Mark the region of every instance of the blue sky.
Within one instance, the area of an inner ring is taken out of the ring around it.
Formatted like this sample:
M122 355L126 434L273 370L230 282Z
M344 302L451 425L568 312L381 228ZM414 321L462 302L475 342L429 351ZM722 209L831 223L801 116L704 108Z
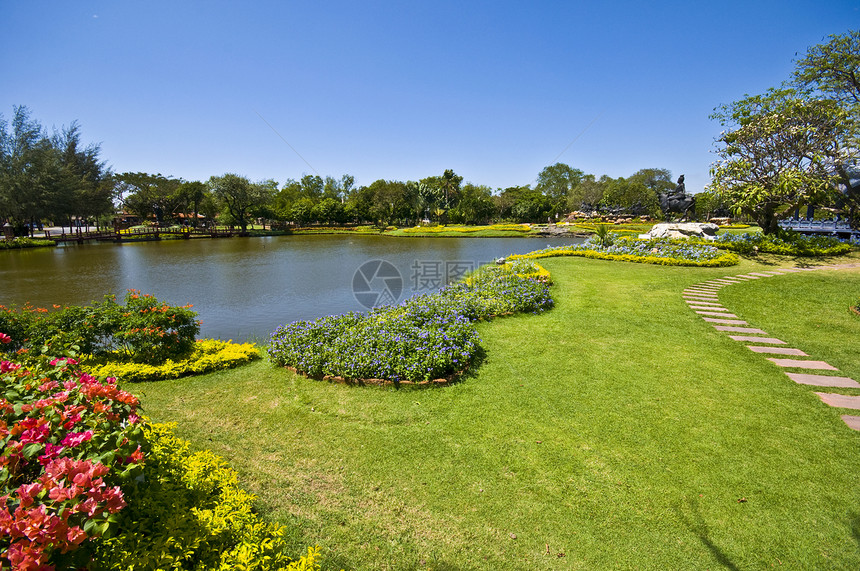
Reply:
M280 182L306 174L353 175L359 185L379 179L416 180L451 168L471 182L496 188L533 183L542 168L559 161L596 175L629 176L640 168L661 167L686 176L687 190L698 192L708 183L714 138L722 128L708 117L716 106L771 88L787 78L807 47L860 26L859 1L639 2L477 2L467 1L400 2L350 1L169 2L0 0L0 111L8 120L14 105L26 105L47 128L79 121L85 141L101 143L103 156L116 172L143 171L202 181L231 171L256 180L272 178Z

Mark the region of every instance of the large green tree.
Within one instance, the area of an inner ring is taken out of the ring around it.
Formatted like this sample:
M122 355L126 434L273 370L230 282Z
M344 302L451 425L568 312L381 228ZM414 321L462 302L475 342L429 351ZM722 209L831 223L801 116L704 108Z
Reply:
M736 211L750 216L767 234L777 232L779 220L787 217L800 207L829 203L835 188L834 164L841 162L847 152L850 118L845 109L833 100L807 98L793 89L771 89L765 95L751 96L720 108L712 115L728 128L717 138L719 159L712 168L712 189Z
M251 222L253 217L261 215L271 204L277 190L277 183L270 180L252 184L247 178L232 173L228 173L218 177L211 177L208 182L208 186L222 207L222 214L232 222L239 225L243 233L247 232L247 227Z
M31 227L45 219L63 221L75 214L87 220L112 211L111 188L106 182L111 172L104 162L99 159L100 149L98 145L83 146L80 139L80 128L76 122L54 133L53 137L49 137L38 121L32 118L30 110L25 106L15 106L10 125L0 114L0 224L8 220L20 229L26 222Z
M774 88L761 95L749 96L731 104L718 107L712 116L726 128L717 139L719 160L713 165L711 189L735 211L750 216L768 233L779 231L778 221L804 206L831 206L848 215L855 227L860 226L860 191L850 186L858 170L858 126L860 62L860 34L854 31L842 36L830 36L830 42L809 48L805 57L798 61L794 76L794 86Z
M563 214L568 210L569 200L576 188L582 181L585 175L583 171L562 163L557 163L543 169L538 176L536 189L547 197L551 201L555 214Z
M160 225L166 222L174 220L179 213L185 209L186 199L181 188L183 183L181 180L159 174L154 174L139 172L128 172L115 175L115 191L120 198L125 209L139 216L144 220L153 219Z

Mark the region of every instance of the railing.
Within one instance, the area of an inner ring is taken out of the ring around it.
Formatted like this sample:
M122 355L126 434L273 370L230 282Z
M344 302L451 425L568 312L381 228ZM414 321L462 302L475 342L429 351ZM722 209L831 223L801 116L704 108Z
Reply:
M125 240L158 240L163 235L180 236L184 238L201 237L229 237L241 234L241 231L231 226L227 228L192 228L158 227L136 228L132 230L105 230L85 231L78 229L77 231L52 235L50 231L45 231L44 238L59 242L75 242L82 243L88 241L108 241L121 242Z

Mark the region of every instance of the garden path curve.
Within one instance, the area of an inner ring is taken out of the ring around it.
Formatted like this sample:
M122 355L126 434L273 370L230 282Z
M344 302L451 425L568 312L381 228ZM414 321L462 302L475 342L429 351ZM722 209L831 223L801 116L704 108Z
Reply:
M719 331L727 333L731 339L745 343L750 350L767 356L766 358L778 366L791 370L784 373L794 382L811 386L831 388L860 388L860 383L853 379L838 374L838 369L823 361L813 359L801 349L788 347L786 342L768 335L766 331L752 326L740 317L732 313L719 302L718 293L722 287L753 280L770 279L787 274L809 271L860 268L860 263L852 263L808 268L784 268L734 275L713 279L690 286L683 291L683 297L689 307ZM832 407L860 411L860 396L843 395L832 392L816 392L822 402ZM850 428L860 431L860 414L845 414L840 417Z

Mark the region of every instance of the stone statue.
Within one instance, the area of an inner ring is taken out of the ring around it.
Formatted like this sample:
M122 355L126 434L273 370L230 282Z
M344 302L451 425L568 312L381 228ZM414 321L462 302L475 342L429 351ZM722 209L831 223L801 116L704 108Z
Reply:
M667 220L669 219L670 215L674 213L679 214L681 219L688 218L693 210L695 203L695 197L686 193L685 188L685 175L682 174L678 179L676 188L672 191L657 194L662 209Z

